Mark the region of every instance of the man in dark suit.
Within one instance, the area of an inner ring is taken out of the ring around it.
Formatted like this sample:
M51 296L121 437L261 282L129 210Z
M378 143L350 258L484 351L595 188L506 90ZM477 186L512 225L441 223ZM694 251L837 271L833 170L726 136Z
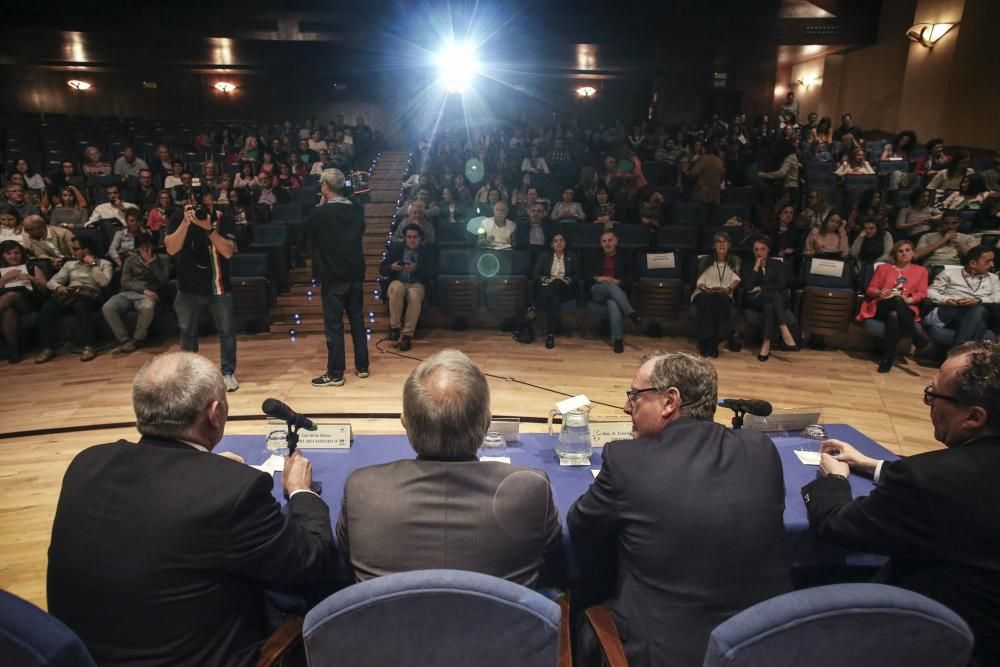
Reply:
M435 275L432 249L422 247L424 232L419 224L407 224L403 230L404 242L391 244L379 268L380 275L389 280L386 290L389 299L390 321L390 330L387 338L391 341L398 341L398 350L407 351L411 349L413 335L420 316L422 305L429 282Z
M888 462L868 458L846 443L835 440L823 441L819 478L802 489L812 529L822 537L853 550L887 554L891 557L876 580L919 592L951 608L966 620L975 636L973 665L1000 665L1000 512L1000 490L994 472L1000 469L1000 345L988 342L969 342L953 349L932 383L924 391L924 401L929 407L935 438L947 448ZM853 499L847 478L851 470L874 476L876 486L869 496Z
M618 555L617 595L607 603L623 641L630 666L637 667L654 665L701 666L711 630L734 614L758 602L791 590L784 550L784 488L782 468L777 451L766 435L748 430L734 431L712 421L717 401L717 377L710 361L684 353L654 353L642 363L632 382L625 408L633 423L633 440L610 443L604 446L602 468L589 490L574 503L566 519L573 543L598 552L614 547ZM582 632L578 654L583 664L591 664L595 653L590 632Z
M619 250L617 235L609 230L602 235L600 241L603 253L592 258L585 276L590 283L589 287L591 299L598 304L605 305L607 309L614 352L620 353L624 352L623 337L623 316L629 317L637 326L640 322L640 316L630 302L627 292L636 278L635 258L630 254Z
M462 352L447 349L425 360L410 374L404 386L401 421L418 458L358 469L347 478L336 532L341 550L348 552L357 579L362 580L397 572L438 568L468 570L503 578L529 587L535 584L545 555L559 555L562 532L547 476L541 471L494 461L477 461L476 454L491 421L489 385L479 368Z
M88 448L76 457L66 472L54 521L49 556L47 588L49 611L78 633L99 665L252 665L267 633L263 591L268 584L320 583L334 578L336 563L328 506L310 490L311 466L298 452L284 462L283 486L289 496L287 517L272 496L273 478L235 460L235 455L209 455L222 437L229 412L222 375L203 357L186 351L159 355L140 369L132 385L139 443L120 441Z
M312 265L314 278L320 283L327 350L328 354L326 372L312 381L313 387L343 386L346 363L345 359L343 318L345 310L349 321L354 350L355 371L361 379L369 376L369 362L367 344L367 330L362 316L365 264L362 239L365 227L364 209L344 196L345 175L337 169L323 170L320 179L322 203L310 213L306 225L312 248Z

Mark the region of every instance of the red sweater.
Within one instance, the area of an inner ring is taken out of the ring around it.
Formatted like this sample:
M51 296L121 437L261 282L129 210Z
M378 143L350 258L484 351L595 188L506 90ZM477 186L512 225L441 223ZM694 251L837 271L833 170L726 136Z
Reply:
M866 289L866 299L859 311L857 320L862 321L875 316L879 300L879 291L883 289L892 289L896 286L898 276L902 275L906 280L902 288L902 297L912 297L913 302L908 305L914 316L914 321L920 321L920 304L927 294L928 286L928 273L924 267L916 264L910 264L906 269L900 270L893 264L886 263L879 266L876 270Z

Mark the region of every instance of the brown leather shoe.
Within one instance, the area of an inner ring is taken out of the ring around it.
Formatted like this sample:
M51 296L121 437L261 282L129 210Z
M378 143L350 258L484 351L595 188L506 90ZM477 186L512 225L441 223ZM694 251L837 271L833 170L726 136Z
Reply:
M80 358L81 362L85 362L93 360L97 355L95 348L88 346L84 347Z
M44 348L35 359L35 364L40 364L48 362L56 356L55 350L50 348Z
M398 351L407 351L411 349L411 336L403 335L398 345Z

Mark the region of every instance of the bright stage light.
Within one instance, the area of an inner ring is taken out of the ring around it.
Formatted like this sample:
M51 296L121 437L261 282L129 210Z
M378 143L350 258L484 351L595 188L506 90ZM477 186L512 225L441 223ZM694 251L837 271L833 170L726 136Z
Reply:
M472 78L478 71L478 64L476 60L474 48L469 43L456 44L452 43L442 52L437 57L436 62L441 74L440 79L448 91L452 93L462 93L469 85Z

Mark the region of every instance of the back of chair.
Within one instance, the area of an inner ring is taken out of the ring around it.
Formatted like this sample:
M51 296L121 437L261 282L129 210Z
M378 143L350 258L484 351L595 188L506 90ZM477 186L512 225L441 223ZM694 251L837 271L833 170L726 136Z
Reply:
M91 667L95 664L81 640L59 620L28 602L8 592L0 590L0 664L14 667Z
M384 576L351 586L327 598L306 615L303 636L310 666L399 665L556 666L559 657L560 608L540 594L514 583L479 573L451 570L424 570Z
M799 667L803 665L848 665L855 667L905 666L910 667L957 667L967 665L973 644L973 636L965 622L945 606L918 594L899 588L877 584L840 584L802 590L779 596L750 607L715 628L710 637L704 667Z

